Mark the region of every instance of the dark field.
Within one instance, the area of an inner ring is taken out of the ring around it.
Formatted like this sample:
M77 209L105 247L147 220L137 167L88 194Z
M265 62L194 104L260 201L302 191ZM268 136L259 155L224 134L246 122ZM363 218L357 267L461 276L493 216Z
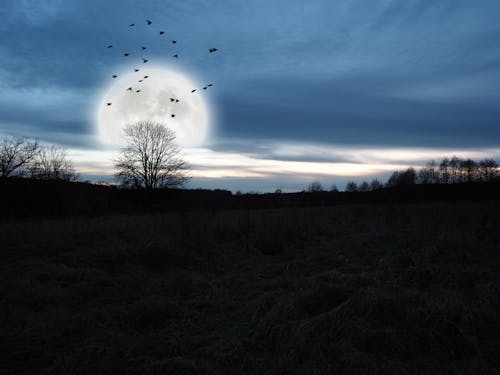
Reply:
M0 222L0 330L1 374L357 374L418 373L477 374L500 373L500 203L425 203L417 204L350 205L321 208L295 208L154 214L122 214L94 218L36 219Z

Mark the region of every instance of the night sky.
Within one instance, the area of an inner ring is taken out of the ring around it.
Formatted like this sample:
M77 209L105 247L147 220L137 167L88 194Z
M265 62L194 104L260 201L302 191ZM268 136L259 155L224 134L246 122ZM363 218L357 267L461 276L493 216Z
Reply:
M395 168L423 165L431 159L450 155L500 158L500 2L496 0L429 0L221 1L149 1L3 0L1 9L0 40L0 135L24 135L67 148L83 178L96 181L112 179L112 154L103 148L96 136L95 113L104 89L111 84L110 74L130 66L120 53L147 45L149 58L154 63L187 72L201 82L214 82L213 90L205 94L214 114L214 137L203 147L183 150L194 172L190 187L239 189L248 191L301 190L312 180L342 186L348 180L384 178ZM220 49L214 56L207 52L212 46ZM176 61L170 57L177 50L182 57ZM157 33L164 29L168 38L161 39ZM175 47L165 42L171 39L179 41ZM146 18L154 21L150 28L146 24ZM105 48L110 42L114 46L111 52Z

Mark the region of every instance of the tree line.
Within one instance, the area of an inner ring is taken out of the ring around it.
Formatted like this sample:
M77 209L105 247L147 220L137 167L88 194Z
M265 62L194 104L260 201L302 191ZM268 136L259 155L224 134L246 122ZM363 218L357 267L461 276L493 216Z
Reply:
M451 158L445 158L439 163L433 160L424 167L417 171L410 167L405 170L393 172L386 184L387 187L392 187L405 186L419 184L439 184L488 183L497 180L499 176L498 164L491 158L485 158L479 161L475 161L469 158L465 159L454 156Z
M0 139L0 181L4 180L10 177L24 177L43 180L50 180L73 181L78 180L78 175L73 167L72 162L68 159L66 149L56 146L43 146L36 140L32 140L25 137L13 136Z
M393 172L384 184L379 179L374 179L370 182L364 181L358 184L354 181L347 182L345 189L346 192L365 192L378 190L385 187L389 188L407 186L420 184L424 185L441 184L457 184L488 183L496 181L500 178L500 172L499 167L495 160L491 158L485 158L476 162L470 158L464 159L454 156L450 158L445 157L438 163L433 160L424 167L417 170L412 167L406 169ZM314 181L306 189L307 192L314 192L325 191L320 182ZM336 185L332 185L330 191L339 191Z

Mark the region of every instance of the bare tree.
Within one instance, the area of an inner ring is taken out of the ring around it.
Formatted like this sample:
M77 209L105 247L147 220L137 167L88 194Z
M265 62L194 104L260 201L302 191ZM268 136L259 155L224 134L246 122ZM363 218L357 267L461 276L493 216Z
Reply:
M387 187L397 187L404 186L415 185L417 180L417 174L414 168L410 167L403 171L395 171L390 177L386 183Z
M494 180L495 178L498 174L498 165L495 160L494 160L490 158L485 158L479 162L479 168L481 181L489 182Z
M383 188L383 184L377 179L373 179L370 184L370 190L373 191L378 190Z
M366 181L364 181L359 185L358 190L360 192L366 192L370 190L370 186L368 182Z
M439 182L439 173L436 169L436 163L433 159L431 162L427 163L427 166L420 169L417 174L417 183L422 184L438 184Z
M188 179L185 172L186 164L180 155L181 151L175 140L175 132L172 130L160 124L144 121L127 126L124 130L124 138L126 145L121 151L119 158L116 161L115 165L118 170L117 177L122 180L124 186L136 188L154 189L159 188L175 188L182 187Z
M307 191L308 192L319 192L324 191L324 189L322 185L319 181L314 181L308 186Z
M22 174L24 170L38 153L38 143L23 137L11 137L0 140L0 181L16 174Z
M74 181L78 179L78 176L73 167L71 162L67 157L67 153L65 149L55 146L41 148L28 169L32 178L50 180Z
M358 190L358 186L355 181L350 181L346 184L346 188L345 191L348 192L357 192Z
M440 176L439 181L440 179L440 183L447 184L450 182L450 162L448 158L444 158L439 165L439 170Z
M450 175L450 183L452 184L459 183L461 179L460 176L460 167L462 160L456 156L454 156L450 159L449 163Z
M462 179L463 182L471 183L476 181L477 179L477 163L473 160L469 158L461 161L460 167L461 171Z

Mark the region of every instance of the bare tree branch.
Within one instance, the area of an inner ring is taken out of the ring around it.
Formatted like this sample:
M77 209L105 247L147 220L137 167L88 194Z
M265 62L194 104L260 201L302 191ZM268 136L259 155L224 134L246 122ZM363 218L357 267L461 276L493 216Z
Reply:
M29 140L23 137L11 137L0 140L0 179L5 179L15 174L22 174L38 153L39 149L38 142Z
M78 176L74 169L70 160L68 160L66 150L56 146L54 146L41 148L28 169L32 178L50 180L54 180L73 181L78 179Z

